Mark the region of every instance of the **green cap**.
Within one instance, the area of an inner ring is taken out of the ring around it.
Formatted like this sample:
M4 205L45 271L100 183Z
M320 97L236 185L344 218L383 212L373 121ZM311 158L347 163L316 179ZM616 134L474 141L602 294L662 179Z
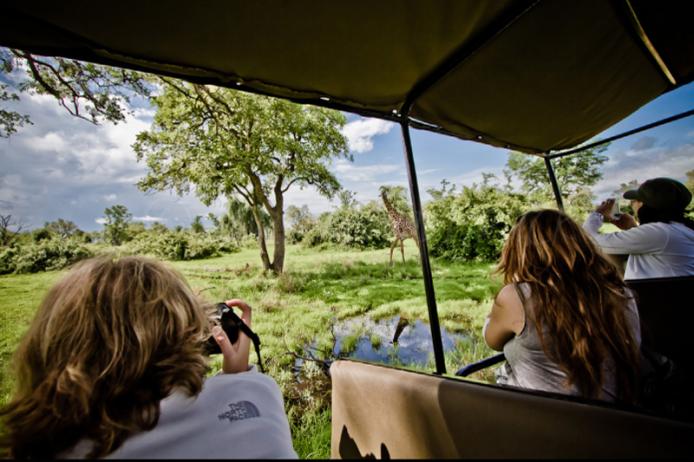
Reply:
M691 192L687 189L685 185L675 179L661 177L648 180L641 184L638 189L626 191L622 196L627 199L637 200L650 207L655 209L681 211L685 210L692 198Z

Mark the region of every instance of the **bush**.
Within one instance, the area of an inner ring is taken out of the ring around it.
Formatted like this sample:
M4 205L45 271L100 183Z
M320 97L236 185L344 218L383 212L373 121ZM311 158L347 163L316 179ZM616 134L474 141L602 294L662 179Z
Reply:
M126 245L125 252L133 254L140 254L151 255L170 260L187 260L208 258L231 252L238 251L237 247L231 242L218 236L194 233L165 231L166 232L145 232L140 234Z
M455 261L468 261L472 260L491 261L498 258L508 233L516 220L529 205L525 195L503 191L496 187L484 185L475 187L464 187L460 193L444 190L433 195L434 199L427 206L427 234L430 251L433 256Z
M258 248L259 245L257 236L249 233L242 237L239 244L241 248L249 248L251 249Z
M391 240L391 230L386 211L376 202L372 202L364 206L344 206L330 214L323 214L319 219L317 225L306 233L302 242L306 245L313 247L328 243L336 244L359 249L374 248L383 248L388 246Z
M73 239L53 239L45 239L38 242L17 247L6 249L0 253L0 273L31 273L61 269L82 259L92 256L92 252Z
M6 274L14 272L15 268L14 260L18 252L17 247L11 247L0 250L0 274Z

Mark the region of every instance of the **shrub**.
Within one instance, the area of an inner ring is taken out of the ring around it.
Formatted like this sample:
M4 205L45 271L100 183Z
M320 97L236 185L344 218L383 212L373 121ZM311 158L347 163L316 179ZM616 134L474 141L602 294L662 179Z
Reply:
M32 233L32 237L33 241L38 243L39 242L46 240L52 239L54 236L52 232L49 229L45 228L41 228L36 230Z
M462 261L476 260L490 261L498 258L508 233L516 220L529 205L525 195L507 192L496 187L485 185L464 188L459 194L451 190L435 191L434 198L427 206L427 235L431 255L449 260Z
M5 250L0 255L0 272L31 273L61 269L77 261L92 256L92 252L73 239L45 239L35 243Z
M363 206L345 206L341 207L331 214L324 214L320 216L317 225L306 233L302 242L307 245L313 247L328 243L363 249L368 248L383 248L389 245L391 238L391 232L387 214L380 204L373 202Z
M258 248L258 238L256 235L248 233L243 237L242 237L239 244L241 248L252 248L250 249Z
M14 260L18 252L17 247L8 247L0 250L0 274L6 274L14 272L15 268Z
M163 231L165 232L145 232L140 234L126 245L126 253L151 255L170 260L187 260L208 258L239 250L233 243L221 237L212 235L182 232Z

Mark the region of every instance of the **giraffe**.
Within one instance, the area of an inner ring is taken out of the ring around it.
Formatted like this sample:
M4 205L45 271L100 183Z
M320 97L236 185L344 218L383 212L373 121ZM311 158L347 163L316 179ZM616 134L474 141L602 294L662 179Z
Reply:
M381 189L381 196L388 214L388 215L395 238L390 249L390 265L393 266L393 250L399 241L400 245L403 262L405 262L403 241L408 238L412 238L419 249L419 241L417 235L416 229L412 221L407 214L399 212L393 205L387 196L387 192L385 189Z

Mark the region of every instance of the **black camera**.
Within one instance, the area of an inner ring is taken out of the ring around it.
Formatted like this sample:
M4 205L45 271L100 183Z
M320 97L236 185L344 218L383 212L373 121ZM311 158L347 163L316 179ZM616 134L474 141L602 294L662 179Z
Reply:
M232 344L236 343L242 331L253 342L258 358L258 362L261 372L264 372L260 355L260 339L234 312L232 308L223 303L216 304L216 314L212 317L223 329ZM204 344L204 350L206 355L216 354L220 354L221 350L213 335L211 335Z

